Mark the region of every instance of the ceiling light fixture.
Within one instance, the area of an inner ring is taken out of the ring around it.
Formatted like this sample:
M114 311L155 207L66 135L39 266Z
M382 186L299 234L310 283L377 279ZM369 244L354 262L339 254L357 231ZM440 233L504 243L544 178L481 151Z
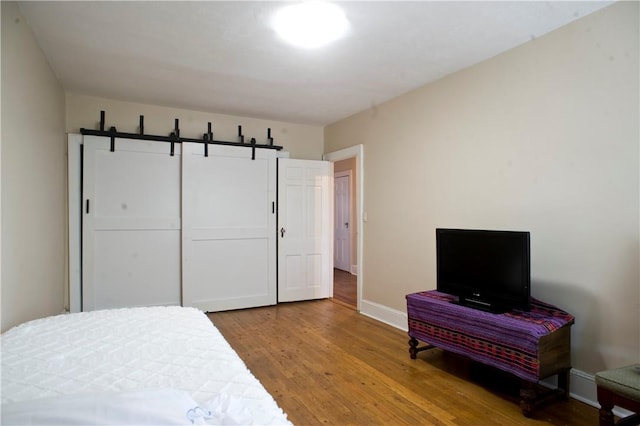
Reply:
M315 48L328 44L344 35L348 27L348 22L341 8L334 4L316 1L311 1L283 7L276 15L273 24L276 31L284 40L296 46L306 48Z

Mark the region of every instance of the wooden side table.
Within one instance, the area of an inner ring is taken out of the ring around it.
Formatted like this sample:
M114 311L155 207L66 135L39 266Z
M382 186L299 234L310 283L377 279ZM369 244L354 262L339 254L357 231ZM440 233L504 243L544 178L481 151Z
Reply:
M640 425L640 364L635 364L630 366L609 370L603 371L596 374L595 379L597 387L597 395L598 401L601 407L599 411L599 422L600 426L610 426L615 424L612 410L615 405L637 413L622 419L616 424L621 425Z
M456 297L432 290L407 295L409 350L411 358L415 359L418 352L435 347L463 355L477 362L497 368L519 377L522 381L520 405L525 416L531 416L536 406L553 399L566 399L569 395L569 374L571 366L570 341L570 328L574 321L574 317L561 309L532 298L530 311L516 311L500 314L481 311L453 303ZM540 380L554 375L558 375L558 390L541 394L535 391L534 386ZM425 342L427 346L419 347L419 340Z

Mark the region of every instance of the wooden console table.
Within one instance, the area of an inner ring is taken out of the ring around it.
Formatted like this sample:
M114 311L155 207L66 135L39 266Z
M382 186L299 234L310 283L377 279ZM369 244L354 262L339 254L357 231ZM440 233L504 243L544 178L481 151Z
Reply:
M566 399L569 395L569 372L571 368L570 343L570 328L574 321L573 316L553 306L532 298L530 311L515 311L499 314L481 311L452 303L457 297L435 291L425 291L407 295L408 328L410 357L415 360L418 352L435 347L463 355L473 360L513 374L521 379L520 406L525 416L530 418L536 406L553 399ZM554 375L558 375L558 389L543 393L536 391L537 381ZM419 347L419 340L428 344Z

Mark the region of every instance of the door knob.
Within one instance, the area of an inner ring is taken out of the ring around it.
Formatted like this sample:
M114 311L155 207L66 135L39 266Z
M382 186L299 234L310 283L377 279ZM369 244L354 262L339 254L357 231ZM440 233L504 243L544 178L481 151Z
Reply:
M349 224L350 223L346 222L344 224L346 229L347 228L348 229L349 228Z
M282 227L280 231L282 239L284 236L285 232L286 232L284 228Z

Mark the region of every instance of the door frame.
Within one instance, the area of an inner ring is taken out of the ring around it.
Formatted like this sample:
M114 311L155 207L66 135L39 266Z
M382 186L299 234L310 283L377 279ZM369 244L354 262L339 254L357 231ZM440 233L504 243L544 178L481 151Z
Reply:
M363 252L364 218L364 153L363 144L359 144L336 151L323 154L323 160L334 162L355 157L356 167L356 197L351 196L357 203L356 209L357 213L357 226L358 232L356 240L357 250L357 265L358 269L357 278L357 303L356 308L359 313L361 310L361 306L364 282Z
M81 134L68 134L67 146L68 160L68 224L67 228L68 232L68 259L69 281L68 295L69 299L67 308L71 313L82 312L82 290L81 286L82 278L81 260L82 244L82 222L81 218L82 202L82 160L83 138Z

